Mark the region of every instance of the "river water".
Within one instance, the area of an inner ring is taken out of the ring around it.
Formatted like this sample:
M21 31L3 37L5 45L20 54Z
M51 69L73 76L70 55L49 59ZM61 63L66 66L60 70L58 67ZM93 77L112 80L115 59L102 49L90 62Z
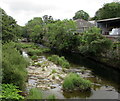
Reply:
M62 91L60 86L57 87L57 88L49 90L43 91L43 95L47 96L53 94L59 99L118 99L118 96L120 92L120 71L115 70L107 66L105 66L101 64L86 58L78 54L64 53L58 54L61 56L63 55L70 63L71 64L71 68L75 68L79 69L83 68L87 70L88 70L92 71L89 73L93 76L87 77L85 78L91 81L97 85L95 85L93 86L91 91L86 92L82 92L78 91L67 93L69 92L64 92Z
M87 79L93 82L95 85L93 86L91 91L83 92L78 91L70 92L63 92L61 88L61 86L56 86L58 87L53 89L47 90L43 90L42 92L45 98L49 95L53 94L55 95L57 99L118 99L120 92L120 71L115 70L107 66L105 66L101 64L86 58L78 54L66 53L61 53L58 55L62 56L66 56L65 57L69 62L71 66L71 70L72 68L73 70L77 68L77 70L82 69L91 71L90 72L90 76L85 77L85 79ZM50 56L50 54L42 54L46 57ZM25 52L23 52L23 56L26 57L28 57L26 53L25 55ZM82 75L81 73L80 75Z

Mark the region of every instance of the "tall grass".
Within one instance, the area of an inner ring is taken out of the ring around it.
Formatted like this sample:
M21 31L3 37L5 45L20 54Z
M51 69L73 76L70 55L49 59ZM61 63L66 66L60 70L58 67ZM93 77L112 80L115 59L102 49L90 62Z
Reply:
M77 74L73 73L71 73L67 75L64 81L62 87L64 88L62 89L66 91L75 90L82 90L80 91L90 90L91 86L92 83L88 80L86 80L82 78Z
M60 57L56 55L52 55L51 57L48 57L48 60L53 62L58 65L62 66L62 68L69 68L70 66L69 62L62 56L63 57Z
M41 99L47 99L47 101L55 101L56 97L55 95L50 95L44 98L43 97L42 91L41 90L36 88L32 88L31 90L30 88L29 95L25 98L28 99L34 100L37 99L35 100ZM40 100L40 101L41 101L42 100Z
M42 99L42 92L39 90L41 89L33 88L31 90L30 88L29 96L28 94L27 99Z

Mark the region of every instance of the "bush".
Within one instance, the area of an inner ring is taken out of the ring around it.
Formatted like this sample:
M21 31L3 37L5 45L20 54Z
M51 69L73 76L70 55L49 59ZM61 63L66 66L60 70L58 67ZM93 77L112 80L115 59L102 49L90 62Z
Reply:
M41 89L33 88L31 90L30 88L29 96L28 94L27 99L42 99L42 94L40 90Z
M86 80L82 78L77 74L73 73L71 73L67 75L64 81L62 87L64 88L62 89L66 91L75 90L79 90L83 91L88 90L91 88L91 82L88 80Z
M35 55L31 56L32 61L33 60L36 60L38 58L36 57L38 56Z
M18 89L19 87L16 86L12 84L1 84L2 88L1 94L3 95L0 95L0 98L8 100L8 99L12 99L12 101L14 100L18 100L23 99L25 98L17 93L23 92Z
M43 53L50 51L50 49L46 48L35 48L37 49L31 48L27 48L27 51L28 55L32 56L35 55L41 55Z
M54 69L53 68L51 73L54 74L52 73L56 73L58 72Z
M43 95L40 89L35 88L31 88L33 89L30 89L29 94L27 97L27 99L35 99L33 100L38 99L43 99ZM48 99L48 101L55 101L56 98L55 95L50 95L44 99Z
M47 99L49 100L47 101L56 101L56 96L54 95L49 95Z
M95 56L100 55L103 53L108 52L106 51L110 49L112 45L112 41L106 38L100 34L98 33L83 33L85 34L81 35L81 43L79 47L78 46L79 51L83 54L91 55Z
M37 46L33 43L15 43L16 48L20 49L23 48L23 49L30 48L36 48Z
M41 50L37 49L28 48L27 51L28 55L32 56L35 55L39 55L43 52Z
M48 57L48 60L53 62L58 65L62 66L62 68L69 68L70 66L69 62L62 56L63 57L60 57L56 55L52 55L51 57Z
M24 88L26 79L27 77L27 73L26 68L28 64L28 63L22 55L20 55L20 54L16 49L12 43L8 43L3 45L2 60L2 65L3 69L2 67L3 77L3 83L10 83L8 84L12 83L17 86L19 86L20 89Z

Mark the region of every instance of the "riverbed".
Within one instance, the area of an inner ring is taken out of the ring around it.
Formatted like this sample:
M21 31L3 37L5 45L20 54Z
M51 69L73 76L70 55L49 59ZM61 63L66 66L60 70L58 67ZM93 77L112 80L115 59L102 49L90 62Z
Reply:
M69 61L71 65L70 69L63 72L60 66L58 66L53 63L49 61L47 66L45 67L45 71L40 68L42 67L29 66L28 69L29 74L28 83L28 89L32 88L33 87L37 87L38 89L42 89L42 91L45 99L46 97L47 96L53 94L55 95L57 99L118 99L118 95L120 90L120 83L119 79L120 75L119 71L114 70L101 64L97 63L82 56L77 54L61 53L63 54L58 54L61 56L63 55ZM74 72L80 75L80 76L93 82L93 85L91 91L83 92L78 91L70 92L64 92L62 89L62 84L63 80L67 73L69 73L70 72ZM37 62L41 62L48 61L47 58L50 54L42 54L44 55L40 56ZM51 77L50 75L53 69L54 69L58 72L54 74L56 78L55 79L51 78L53 77L53 73ZM62 79L59 78L60 74ZM58 75L59 73L59 77ZM46 71L48 72L45 72Z

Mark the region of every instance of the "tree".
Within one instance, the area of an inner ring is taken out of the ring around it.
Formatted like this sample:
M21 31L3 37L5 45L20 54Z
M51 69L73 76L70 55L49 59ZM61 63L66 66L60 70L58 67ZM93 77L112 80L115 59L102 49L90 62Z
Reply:
M62 21L57 21L54 23L50 23L46 25L46 33L44 37L46 43L45 43L48 47L55 48L59 50L70 50L68 49L72 50L77 44L78 39L77 39L75 34L74 36L74 31L76 31L76 25L74 21L70 20L64 20Z
M0 11L2 12L2 18L0 22L1 22L2 26L2 42L6 42L11 40L15 40L15 39L17 35L17 25L15 19L14 19L10 16L7 15L5 11L1 8L0 7ZM0 25L0 27L1 27L1 26Z
M80 53L93 56L102 55L102 53L106 53L108 49L109 50L110 49L112 45L112 41L106 38L100 34L100 29L96 27L92 28L91 28L87 31L83 33L85 34L81 34L80 37L81 42L79 47L78 48L80 52Z
M44 15L43 18L44 23L52 23L53 21L53 17L52 16Z
M44 33L41 31L45 29L41 29L44 28L41 26L45 26L44 25L43 21L41 17L36 17L31 20L29 21L28 22L25 27L24 32L25 32L24 37L25 35L27 39L31 39L35 42L36 42L36 38L34 37L37 37L37 41L38 40L41 40L41 39L41 37L38 37L38 34L40 36ZM26 32L25 30L26 28ZM40 31L39 32L39 30L40 30ZM34 40L34 38L35 38L35 39ZM39 39L38 38L40 38L40 39Z
M113 2L111 3L107 3L101 8L96 12L94 19L100 20L98 19L104 19L111 18L120 17L120 3L118 2Z
M78 19L82 19L87 20L89 19L89 14L82 10L80 10L76 12L74 17L73 18L74 20Z

